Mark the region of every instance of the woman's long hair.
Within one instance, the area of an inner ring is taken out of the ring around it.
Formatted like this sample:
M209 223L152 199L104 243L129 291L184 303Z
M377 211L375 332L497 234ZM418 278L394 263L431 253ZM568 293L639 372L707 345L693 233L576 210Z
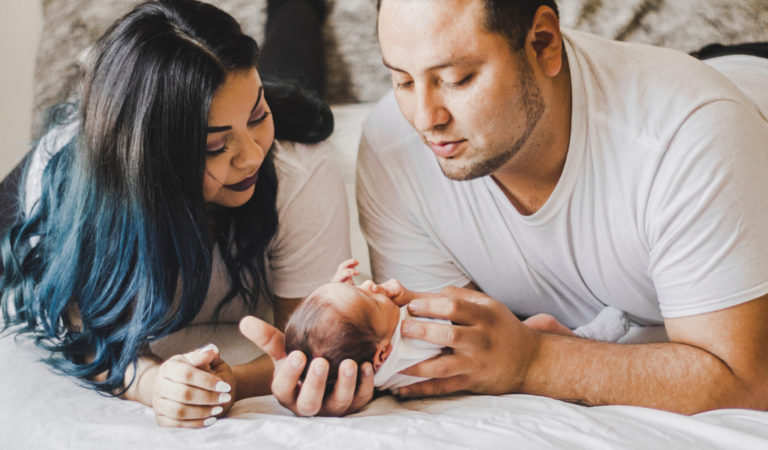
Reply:
M77 115L81 125L75 138L54 156L43 173L42 194L32 213L11 228L0 244L4 272L0 280L0 291L5 327L33 335L38 345L52 352L47 361L61 372L82 378L98 390L120 396L130 384L123 381L127 367L135 362L148 343L188 325L201 309L208 290L212 266L212 248L218 242L231 280L231 289L221 301L219 308L239 295L252 311L260 295L270 296L265 276L266 248L278 228L275 206L277 179L271 157L264 160L253 197L242 207L220 210L214 219L205 213L203 194L206 130L210 102L230 70L256 67L260 49L231 16L212 6L192 0L161 0L144 3L114 24L98 42L84 77ZM319 100L292 84L265 79L265 96L276 120L276 138L315 143L326 138L334 128L330 110ZM104 381L92 381L101 373L107 373ZM69 323L74 315L81 323Z

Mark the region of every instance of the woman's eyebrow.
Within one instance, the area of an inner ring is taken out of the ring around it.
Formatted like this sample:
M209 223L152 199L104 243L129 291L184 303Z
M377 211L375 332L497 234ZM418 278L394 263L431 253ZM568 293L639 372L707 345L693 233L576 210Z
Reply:
M233 127L229 126L216 126L212 127L207 127L206 131L208 134L217 133L230 130ZM258 94L257 99L254 106L251 111L251 115L256 109L261 101L263 93L263 86L260 86Z

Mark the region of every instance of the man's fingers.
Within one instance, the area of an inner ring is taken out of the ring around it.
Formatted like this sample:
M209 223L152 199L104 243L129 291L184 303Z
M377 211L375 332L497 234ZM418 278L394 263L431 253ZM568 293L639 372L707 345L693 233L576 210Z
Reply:
M296 350L289 355L283 360L276 364L271 387L272 393L280 403L290 409L293 409L297 396L297 387L306 362L306 356L300 351Z
M296 406L296 413L301 416L313 416L318 414L321 410L329 368L329 364L324 358L316 358L311 362L297 399Z
M246 316L240 322L240 330L243 335L267 353L275 361L285 358L285 341L284 334L274 327L264 321L253 316Z
M346 412L348 414L358 411L372 400L374 389L374 373L372 365L370 362L364 362L360 368L360 380L352 403Z
M448 378L429 380L424 381L397 389L397 396L410 398L421 397L442 396L454 394L468 390L466 378L464 375Z
M465 374L470 370L470 364L467 364L466 359L458 355L450 354L429 359L400 371L401 374L419 377L428 378L443 379Z
M322 410L322 415L335 416L340 416L347 412L352 404L355 394L357 379L358 368L356 362L352 360L346 360L340 363L337 381L333 391L329 397L325 400Z
M441 319L448 320L456 324L471 325L480 322L485 322L492 319L492 313L487 308L476 303L465 299L452 297L436 296L431 297L421 296L408 303L408 312L415 316Z
M401 335L403 336L425 341L444 347L448 347L456 349L471 349L476 351L486 348L489 344L485 335L481 333L476 329L472 327L442 323L429 322L421 320L407 319L401 323Z

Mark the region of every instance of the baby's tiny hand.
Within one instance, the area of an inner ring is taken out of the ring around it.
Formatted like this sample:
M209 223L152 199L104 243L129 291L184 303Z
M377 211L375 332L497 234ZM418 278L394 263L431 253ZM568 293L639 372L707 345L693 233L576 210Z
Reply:
M333 282L346 283L350 285L354 285L353 276L359 275L359 271L355 268L360 264L357 260L353 258L345 261L339 266L335 274L331 280Z

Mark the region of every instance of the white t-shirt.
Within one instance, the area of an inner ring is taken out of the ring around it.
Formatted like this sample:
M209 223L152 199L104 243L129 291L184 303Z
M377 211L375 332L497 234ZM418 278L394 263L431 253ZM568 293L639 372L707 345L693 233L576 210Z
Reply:
M288 142L276 142L273 155L278 184L276 207L278 214L278 229L267 249L268 264L266 270L269 288L276 297L297 298L304 297L333 276L339 263L350 257L348 209L345 190L340 173L331 160L330 151L326 144L305 145ZM25 213L30 213L41 193L40 181L44 169L54 154L70 141L77 131L78 124L74 123L53 131L42 138L33 155L25 177ZM193 323L211 322L216 307L230 288L229 276L219 251L215 251L211 279L205 303ZM249 312L238 296L221 311L218 322L237 322ZM259 317L270 318L271 312L266 302L260 299L256 313Z
M443 176L434 156L402 116L391 93L380 102L365 124L358 157L357 194L361 226L368 240L374 277L378 282L395 277L412 290L435 291L449 285L463 286L471 282L521 316L549 312L570 328L590 322L607 304L624 311L639 324L659 324L661 319L693 315L731 307L768 293L768 125L743 93L724 76L699 61L674 51L611 41L568 30L564 33L572 80L572 130L565 168L555 189L543 207L530 217L519 214L490 176L455 182Z

